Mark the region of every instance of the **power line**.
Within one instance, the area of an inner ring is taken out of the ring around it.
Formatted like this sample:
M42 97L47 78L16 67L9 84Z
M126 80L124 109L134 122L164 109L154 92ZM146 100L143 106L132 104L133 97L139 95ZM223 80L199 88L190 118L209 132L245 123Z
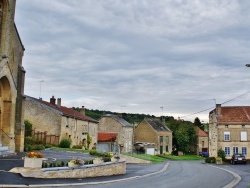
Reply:
M241 97L248 95L250 92L250 91L249 91L245 93L233 98L226 101L220 104L225 104L233 101ZM185 116L183 116L179 118L183 118L195 115L196 114L198 114L209 110L214 108L215 107L211 107L206 109L190 114Z

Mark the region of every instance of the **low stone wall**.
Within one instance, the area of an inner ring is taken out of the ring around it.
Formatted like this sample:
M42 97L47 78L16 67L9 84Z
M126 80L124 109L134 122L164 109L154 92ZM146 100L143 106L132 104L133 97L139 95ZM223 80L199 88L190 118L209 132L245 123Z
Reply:
M121 158L126 160L126 163L137 164L149 164L152 162L145 160L141 159L130 156L125 155L121 155Z
M44 168L31 168L17 167L10 170L10 172L16 173L20 173L23 177L46 178L85 178L89 177L108 176L123 174L126 174L126 164L125 160L121 160L118 162L109 162L97 165L91 164L93 165L85 165L81 167L75 168L64 167Z

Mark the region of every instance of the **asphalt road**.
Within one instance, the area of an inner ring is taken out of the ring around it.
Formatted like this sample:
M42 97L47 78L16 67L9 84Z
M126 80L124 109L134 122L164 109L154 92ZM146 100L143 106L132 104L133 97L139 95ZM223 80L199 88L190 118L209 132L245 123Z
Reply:
M51 186L56 185L61 187L65 186L84 187L103 187L116 188L121 186L141 188L140 187L146 188L151 187L164 188L169 187L174 188L183 187L187 188L192 187L215 188L219 188L223 187L232 181L234 177L232 174L226 171L214 167L219 167L235 172L240 175L242 178L241 182L234 187L237 188L246 188L250 180L250 165L216 165L212 166L207 164L203 164L203 161L168 161L164 163L157 164L141 165L127 164L127 173L124 175L105 177L88 178L80 179L49 179L29 178L25 178L18 174L7 172L14 167L23 166L22 154L20 155L6 158L0 158L0 187L6 187L10 185L34 186L39 184ZM90 159L93 157L85 153L69 152L46 150L41 152L50 160L55 160L56 157L59 160L68 160L73 158L86 159Z
M166 171L155 175L142 177L137 179L131 180L112 183L95 185L88 185L83 187L100 188L98 187L105 188L130 187L131 188L145 188L149 187L162 188L183 188L181 187L190 188L194 188L198 187L207 188L221 188L225 186L229 183L234 180L234 176L228 172L218 169L206 164L202 164L201 161L171 161Z

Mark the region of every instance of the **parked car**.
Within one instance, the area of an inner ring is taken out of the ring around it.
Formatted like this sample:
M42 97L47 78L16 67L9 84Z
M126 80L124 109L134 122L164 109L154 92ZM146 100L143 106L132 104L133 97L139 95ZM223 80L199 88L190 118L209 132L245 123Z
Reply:
M205 157L209 157L209 153L207 152L199 152L199 156Z
M243 163L241 164L246 164L246 159L245 155L241 154L234 154L231 159L231 163L234 164Z

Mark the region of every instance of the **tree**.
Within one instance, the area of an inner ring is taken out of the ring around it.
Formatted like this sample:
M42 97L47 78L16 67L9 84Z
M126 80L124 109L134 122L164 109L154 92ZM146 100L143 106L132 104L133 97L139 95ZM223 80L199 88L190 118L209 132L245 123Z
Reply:
M200 120L197 116L194 121L194 125L198 127L202 130L204 130L204 127L200 121Z

